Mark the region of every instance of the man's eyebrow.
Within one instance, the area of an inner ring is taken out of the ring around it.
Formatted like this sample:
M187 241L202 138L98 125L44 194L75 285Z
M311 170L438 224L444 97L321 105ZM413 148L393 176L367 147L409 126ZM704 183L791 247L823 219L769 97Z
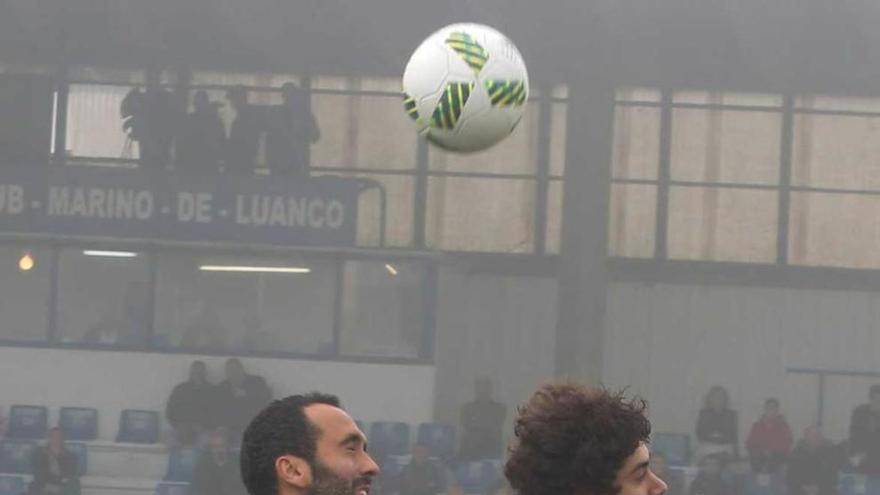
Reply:
M650 465L650 461L644 461L636 466L631 472L631 474L643 469L647 469Z
M361 434L353 432L345 436L340 443L340 445L358 444L361 443L366 444Z

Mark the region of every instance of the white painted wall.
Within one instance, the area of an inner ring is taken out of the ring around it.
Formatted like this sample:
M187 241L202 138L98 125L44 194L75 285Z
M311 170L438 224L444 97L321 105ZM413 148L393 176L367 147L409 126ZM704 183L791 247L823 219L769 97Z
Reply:
M113 440L117 432L120 411L124 409L153 409L164 413L166 401L173 387L187 376L189 364L196 358L207 362L211 381L221 381L225 358L169 354L16 348L0 347L0 410L5 415L12 404L46 405L50 407L50 424L56 424L58 411L61 406L95 407L99 409L99 436L103 439ZM264 376L277 397L316 390L337 394L348 411L356 418L367 422L385 419L399 420L415 424L431 420L433 413L434 367L423 365L397 365L273 359L244 358L243 362L248 372Z
M880 371L880 294L839 291L813 291L788 289L634 284L621 282L610 287L605 344L604 381L611 386L625 386L649 400L655 431L693 432L705 392L713 384L725 385L731 394L733 407L739 411L740 437L743 442L752 423L760 413L764 398L777 395L797 437L816 418L817 391L816 378L785 373L787 367L819 368ZM824 423L826 434L837 441L846 438L852 408L866 400L868 388L876 380L868 378L832 378L827 381Z

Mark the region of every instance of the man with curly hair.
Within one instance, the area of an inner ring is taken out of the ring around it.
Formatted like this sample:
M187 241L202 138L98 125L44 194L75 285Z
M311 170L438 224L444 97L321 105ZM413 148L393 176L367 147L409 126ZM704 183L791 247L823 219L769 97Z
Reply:
M613 393L603 388L590 388L568 383L546 385L539 389L525 405L519 409L514 431L517 441L513 447L505 467L505 474L514 490L520 495L663 495L668 487L650 468L650 454L647 446L651 429L645 414L646 404L642 399L627 400L621 393Z

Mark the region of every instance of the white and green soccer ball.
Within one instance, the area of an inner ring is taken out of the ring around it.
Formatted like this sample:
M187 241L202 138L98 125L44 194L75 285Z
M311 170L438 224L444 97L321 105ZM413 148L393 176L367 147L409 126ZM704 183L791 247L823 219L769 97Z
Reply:
M463 152L474 152L490 147L510 134L523 116L529 92L527 69L519 51L507 37L498 31L485 25L464 23L449 25L429 36L413 53L403 74L404 108L416 124L420 133L437 146L450 151Z

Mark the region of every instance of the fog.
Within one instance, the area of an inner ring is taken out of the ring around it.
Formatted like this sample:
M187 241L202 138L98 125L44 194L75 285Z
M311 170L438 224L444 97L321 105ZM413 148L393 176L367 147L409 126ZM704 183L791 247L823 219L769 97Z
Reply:
M0 0L0 495L55 493L94 495L246 494L238 469L239 444L246 425L271 400L316 390L336 395L364 433L382 470L372 488L378 495L510 494L501 474L517 410L541 384L564 379L604 386L647 400L654 456L665 460L669 495L870 495L880 486L880 390L880 368L880 223L880 4L864 0L475 1L85 0ZM529 92L524 116L510 136L486 151L466 155L443 150L420 135L403 108L401 77L412 51L433 32L456 21L494 26L516 44L528 68ZM437 482L420 491L402 481L406 466L422 455L430 456ZM63 460L46 460L53 443L66 445ZM716 461L721 481L707 488Z

